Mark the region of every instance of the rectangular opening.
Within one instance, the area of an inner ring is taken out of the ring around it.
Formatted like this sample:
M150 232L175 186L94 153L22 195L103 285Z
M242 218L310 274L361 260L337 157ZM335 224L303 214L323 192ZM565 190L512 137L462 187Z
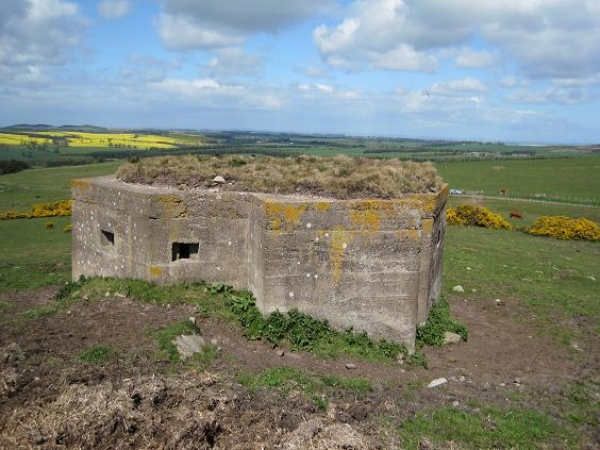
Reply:
M188 243L172 242L172 262L181 259L189 259L195 255L197 255L199 251L199 243Z
M103 246L107 246L114 245L115 243L115 236L113 232L110 232L105 230L101 230L101 243Z

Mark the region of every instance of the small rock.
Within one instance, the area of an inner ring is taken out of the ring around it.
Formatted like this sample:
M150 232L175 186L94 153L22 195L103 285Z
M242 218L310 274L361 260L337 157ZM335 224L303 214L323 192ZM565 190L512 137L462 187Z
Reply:
M466 381L466 377L464 376L460 376L459 380L462 384L463 383Z
M448 381L446 378L439 378L430 382L427 387L430 388L434 388L445 384L449 382Z
M286 353L282 350L278 350L275 352L276 356L281 357L283 357L285 354Z
M453 292L462 293L466 292L465 291L463 286L461 285L457 285L452 288Z
M517 384L521 384L522 382L521 378L517 377L514 378L514 383Z
M200 335L194 334L192 335L182 335L175 338L172 342L176 347L183 360L186 359L201 351L205 344L204 339Z
M444 335L443 345L456 344L460 343L462 340L462 336L456 333L447 331Z
M455 408L456 408L461 404L456 400L452 402L452 406Z
M495 299L495 304L499 306L503 305L503 303L501 299Z
M226 181L222 176L218 175L213 179L213 183L218 184L225 184L226 182Z
M419 441L419 445L418 449L421 450L434 450L435 447L434 446L428 438L424 437L422 437Z
M115 296L119 298L126 298L126 295L124 293L118 292L114 294L116 295Z
M195 317L191 316L190 315L189 320L192 324L196 325L197 322Z
M347 364L345 364L346 369L353 370L351 369L356 369L357 366L355 364L349 363Z

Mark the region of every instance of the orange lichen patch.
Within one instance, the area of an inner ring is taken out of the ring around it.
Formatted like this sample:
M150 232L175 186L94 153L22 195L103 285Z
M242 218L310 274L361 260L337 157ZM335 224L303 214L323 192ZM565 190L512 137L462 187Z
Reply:
M89 182L83 179L74 179L70 181L70 186L73 188L78 190L79 194L83 194L87 191L90 186Z
M353 225L361 231L371 234L377 233L380 229L381 223L380 212L375 210L368 210L364 211L352 211L350 214L350 219Z
M270 227L271 229L276 231L281 230L283 223L281 219L279 218L274 218L271 222Z
M168 218L173 217L184 217L186 212L184 203L182 198L176 195L160 195L156 197L158 202L164 205L164 216Z
M343 262L345 258L345 252L347 248L353 240L353 234L344 229L342 226L336 226L331 233L332 238L329 250L329 259L331 271L331 278L333 283L335 284L339 283L341 277L343 266Z
M300 218L302 214L306 211L308 205L301 205L295 206L289 204L285 206L284 216L285 214L285 219L288 224L290 223L295 224L300 224Z
M331 205L330 203L324 202L319 202L314 205L314 209L317 211L322 212L326 212L330 209Z
M301 222L301 216L307 209L309 205L303 204L296 205L292 204L275 202L265 202L265 210L267 218L270 222L270 228L273 230L280 230L293 231Z
M432 219L423 219L422 223L422 227L423 231L427 233L431 233L433 230L434 224L434 220Z
M419 230L398 230L394 232L396 233L395 234L398 239L406 239L414 241L420 241L421 237L421 231Z
M151 266L150 271L152 277L159 277L163 275L164 273L164 268L157 266Z
M271 202L267 201L266 203L265 201L265 213L269 216L283 214L284 208L283 204L278 202Z

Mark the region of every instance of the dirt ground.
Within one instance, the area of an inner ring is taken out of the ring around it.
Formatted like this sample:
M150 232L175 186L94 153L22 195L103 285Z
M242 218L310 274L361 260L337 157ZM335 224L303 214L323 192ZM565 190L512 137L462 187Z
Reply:
M554 343L552 337L533 332L524 311L513 305L471 303L458 298L450 299L452 314L467 325L471 336L466 343L425 350L429 369L366 363L360 360L319 358L307 353L275 350L262 341L246 341L237 326L212 319L197 319L204 338L221 348L215 361L207 369L174 373L168 360L156 359L157 345L147 331L194 315L195 307L179 305L170 308L119 298L78 302L50 317L25 320L21 313L51 302L56 288L48 287L39 290L1 295L0 300L11 305L0 312L0 449L26 448L171 449L372 449L403 448L400 437L381 426L383 416L399 424L422 409L443 406L469 409L472 400L507 406L518 403L543 410L560 420L563 414L561 398L564 386L571 381L598 375L600 350L593 336L577 343L577 349ZM276 366L289 366L317 373L370 379L375 388L363 398L343 388L328 397L327 409L320 409L300 391L283 392L264 388L250 391L235 381L237 373L258 373ZM119 360L104 367L83 364L76 358L88 347L101 344L117 348ZM600 431L586 430L590 449L600 445ZM443 376L449 383L431 390L426 384ZM347 363L357 366L348 370Z

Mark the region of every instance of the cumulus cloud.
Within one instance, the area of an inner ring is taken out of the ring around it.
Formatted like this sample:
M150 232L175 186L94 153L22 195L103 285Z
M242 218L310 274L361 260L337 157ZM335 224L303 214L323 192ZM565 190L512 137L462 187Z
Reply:
M192 80L178 79L166 79L162 81L148 84L151 97L160 96L164 99L185 104L222 109L234 107L243 107L250 110L276 110L282 106L282 100L275 94L255 89L247 85L222 83L212 78L200 78Z
M451 2L436 0L355 0L349 7L345 18L332 25L321 25L314 30L313 38L325 62L337 67L377 67L403 71L408 70L431 71L441 56L455 53L455 65L462 68L487 68L506 60L520 68L521 72L529 77L546 78L570 78L588 77L600 72L600 2L596 0L508 0L501 2L483 2L479 0L456 0ZM485 49L472 49L472 42L478 38L485 44Z
M283 2L278 0L256 0L252 2L242 2L235 0L163 0L164 9L159 21L159 33L168 48L175 50L182 50L215 48L240 44L246 36L257 32L275 33L290 24L304 19L335 4L334 0L287 0Z
M128 0L101 0L98 4L97 9L101 16L108 19L114 19L123 17L129 13L131 6Z
M0 67L4 66L2 72L14 72L26 67L30 72L32 67L47 64L55 64L65 62L81 42L81 34L85 25L85 21L79 14L78 6L74 3L61 0L3 0L0 4Z
M485 68L493 66L498 62L499 56L497 51L478 50L472 49L467 47L459 50L455 62L456 66L462 68Z
M241 48L235 47L214 50L215 56L208 64L208 70L211 76L228 77L253 76L259 75L263 72L264 58L258 55L250 55L245 53Z

